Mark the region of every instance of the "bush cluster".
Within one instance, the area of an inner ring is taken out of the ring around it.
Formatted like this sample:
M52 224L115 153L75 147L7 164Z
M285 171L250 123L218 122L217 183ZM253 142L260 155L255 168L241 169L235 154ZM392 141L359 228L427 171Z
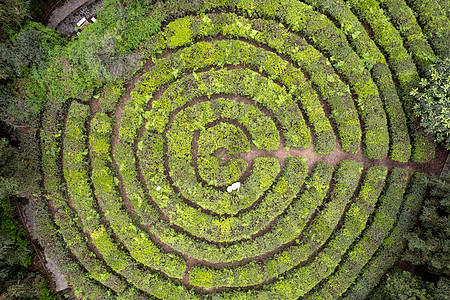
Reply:
M422 79L419 84L418 88L411 90L411 95L414 96L417 101L414 105L414 114L420 118L420 124L425 130L427 132L435 136L435 141L443 143L447 149L450 149L450 94L450 57L437 64L432 65L428 71L427 77Z

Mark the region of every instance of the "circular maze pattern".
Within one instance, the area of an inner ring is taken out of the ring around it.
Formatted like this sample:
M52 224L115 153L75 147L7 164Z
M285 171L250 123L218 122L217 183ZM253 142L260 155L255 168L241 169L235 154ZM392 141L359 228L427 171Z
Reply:
M433 31L433 18L449 25L446 16L418 1L391 0L381 1L351 0L225 1L168 1L158 5L165 18L162 31L143 44L140 50L149 60L135 83L117 93L117 87L107 85L89 102L57 98L48 105L41 132L43 183L50 210L41 210L40 227L53 229L54 236L40 236L41 242L54 245L56 252L49 254L62 270L77 296L88 298L152 299L364 299L403 250L402 232L413 225L425 191L424 174L411 171L409 161L425 163L434 157L434 146L429 137L419 129L411 113L412 100L408 93L420 79L418 73L450 48L441 35L431 35L427 41L421 29ZM420 25L412 12L424 10ZM235 182L241 183L238 190L226 191Z

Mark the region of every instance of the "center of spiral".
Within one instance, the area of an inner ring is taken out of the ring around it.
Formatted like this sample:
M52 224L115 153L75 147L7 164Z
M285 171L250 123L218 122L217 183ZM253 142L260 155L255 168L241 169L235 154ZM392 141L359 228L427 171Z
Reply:
M220 148L214 152L213 155L215 157L219 160L219 164L222 166L228 164L231 158L231 157L228 153L227 149L225 148Z
M201 131L198 141L198 152L197 161L199 176L210 185L217 186L225 186L237 181L241 178L249 164L243 159L233 157L236 155L250 151L250 143L244 132L238 127L232 124L226 123L220 123Z

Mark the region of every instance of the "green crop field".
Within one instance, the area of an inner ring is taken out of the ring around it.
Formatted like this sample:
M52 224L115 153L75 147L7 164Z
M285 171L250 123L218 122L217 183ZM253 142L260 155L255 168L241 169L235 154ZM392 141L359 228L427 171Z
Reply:
M85 61L86 67L73 68L64 56L54 60L45 78L52 86L47 90L40 134L42 185L45 202L40 203L36 227L40 243L53 250L45 254L57 263L77 298L102 299L365 299L398 259L405 247L403 233L414 226L426 191L428 168L436 155L436 145L413 114L414 97L409 93L416 87L427 67L450 52L450 29L447 0L170 0L151 4L139 20L124 15L127 31L116 32L109 18L118 2L108 0L96 23L86 27L66 56L89 50L89 44L116 34L123 65L132 65L124 76L103 76L96 61ZM227 191L228 186L240 181L240 190ZM139 61L134 65L126 59L132 57Z

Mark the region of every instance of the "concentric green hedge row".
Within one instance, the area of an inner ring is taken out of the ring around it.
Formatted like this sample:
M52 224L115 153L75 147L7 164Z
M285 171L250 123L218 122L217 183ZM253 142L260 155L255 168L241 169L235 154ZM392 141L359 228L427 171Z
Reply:
M77 297L91 299L364 299L405 248L402 233L413 226L426 189L425 174L415 172L428 168L426 164L408 164L432 160L435 146L418 126L412 114L410 93L427 67L450 48L444 41L448 20L438 1L426 8L423 1L388 0L384 1L361 0L335 1L261 0L179 1L156 2L149 13L163 23L163 29L135 49L147 61L141 72L129 78L127 82L107 82L87 99L71 99L61 91L60 98L47 99L41 133L43 189L47 205L39 206L39 233L41 244L49 246L46 255L57 263ZM227 187L238 183L239 190L228 191Z

